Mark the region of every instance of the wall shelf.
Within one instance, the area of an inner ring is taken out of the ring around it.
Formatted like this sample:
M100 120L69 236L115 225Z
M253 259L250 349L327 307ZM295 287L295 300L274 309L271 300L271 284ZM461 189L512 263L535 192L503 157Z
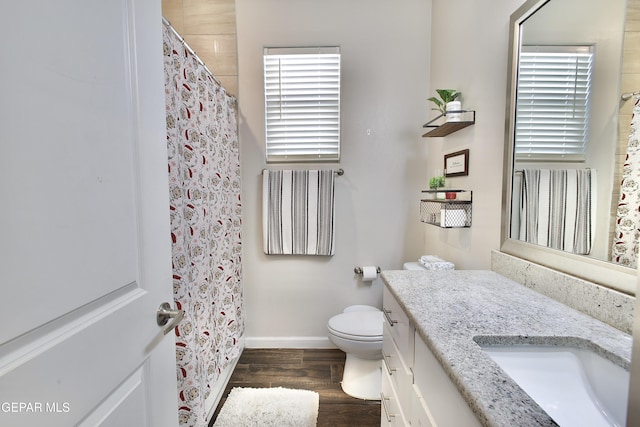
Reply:
M443 137L471 125L475 124L475 110L457 110L455 111L449 111L448 114L460 114L462 120L458 121L453 121L447 122L442 120L447 114L441 114L422 126L423 128L427 128L431 130L421 136L426 137Z
M462 190L442 189L440 190L423 190L424 195L420 202L420 220L425 223L445 228L468 228L471 226L472 214L472 191L468 190Z

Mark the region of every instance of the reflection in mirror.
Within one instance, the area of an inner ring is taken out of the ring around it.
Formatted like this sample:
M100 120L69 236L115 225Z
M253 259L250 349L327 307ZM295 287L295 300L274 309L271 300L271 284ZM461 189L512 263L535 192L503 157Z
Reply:
M629 293L635 292L635 269L636 249L620 244L620 228L615 225L626 220L617 216L623 163L617 144L619 131L629 135L630 117L619 114L621 106L621 79L627 0L598 0L586 2L579 0L529 0L511 18L510 63L505 161L505 192L503 196L503 245L502 250ZM611 281L611 270L616 273Z

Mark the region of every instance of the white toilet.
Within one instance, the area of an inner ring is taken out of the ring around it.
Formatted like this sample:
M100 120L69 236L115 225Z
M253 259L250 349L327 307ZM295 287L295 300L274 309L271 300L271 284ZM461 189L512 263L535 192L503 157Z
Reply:
M365 305L354 305L348 307L340 314L333 316L328 322L328 335L331 342L346 353L346 358L341 386L344 392L353 397L370 400L380 400L383 338L383 313L376 307ZM404 270L423 270L425 269L419 262L408 262L403 265Z
M383 313L376 307L364 305L348 306L341 314L333 316L327 323L329 340L340 349L346 353L346 358L341 386L344 392L353 397L370 400L380 400L381 382L382 341Z

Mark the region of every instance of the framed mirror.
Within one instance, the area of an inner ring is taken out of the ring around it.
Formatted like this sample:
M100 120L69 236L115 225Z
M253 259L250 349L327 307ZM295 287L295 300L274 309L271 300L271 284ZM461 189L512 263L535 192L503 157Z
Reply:
M622 164L618 146L619 133L629 132L630 122L620 125L622 57L627 0L595 0L586 3L580 0L529 0L511 16L510 31L502 211L502 240L501 251L635 296L637 268L615 254L615 240Z

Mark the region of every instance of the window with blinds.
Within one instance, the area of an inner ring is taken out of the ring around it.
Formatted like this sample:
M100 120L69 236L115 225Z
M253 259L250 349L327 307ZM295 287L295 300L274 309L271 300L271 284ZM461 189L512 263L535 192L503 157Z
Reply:
M323 47L321 48L265 48L264 53L265 121L266 129L266 162L337 161L340 157L340 47Z
M589 131L589 105L592 75L593 50L592 46L523 46L520 56L518 75L516 114L515 151L516 159L520 161L584 161Z

